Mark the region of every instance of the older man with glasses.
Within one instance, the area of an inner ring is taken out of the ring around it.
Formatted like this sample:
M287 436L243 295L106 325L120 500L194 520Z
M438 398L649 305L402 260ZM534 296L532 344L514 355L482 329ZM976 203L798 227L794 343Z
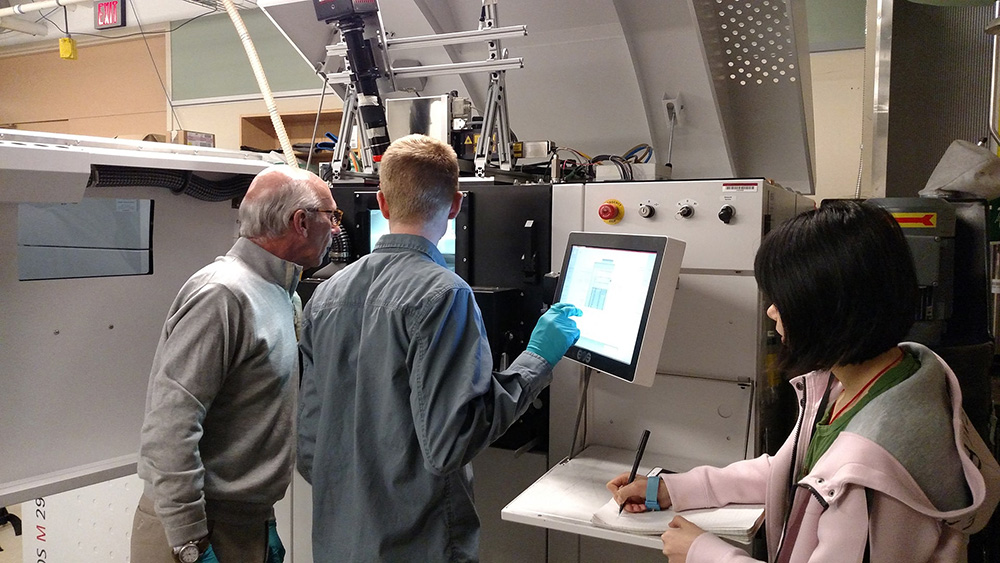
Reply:
M136 512L131 543L132 563L282 561L284 550L276 533L273 504L283 497L290 481L294 460L293 420L298 373L295 290L303 268L320 266L339 227L341 214L326 183L313 173L285 166L274 166L260 173L252 182L239 208L240 237L229 252L194 274L180 290L168 312L151 369L137 472L145 482L145 489Z

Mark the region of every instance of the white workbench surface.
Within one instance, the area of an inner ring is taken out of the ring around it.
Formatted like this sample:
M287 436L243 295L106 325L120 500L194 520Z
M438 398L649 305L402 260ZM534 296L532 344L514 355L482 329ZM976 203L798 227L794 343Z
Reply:
M605 484L620 473L630 471L636 451L600 446L590 446L574 458L560 462L508 504L502 511L502 519L509 521L662 550L662 543L658 535L640 535L596 527L591 522L592 515L612 497ZM637 475L644 475L661 462L653 454L647 454L640 465Z

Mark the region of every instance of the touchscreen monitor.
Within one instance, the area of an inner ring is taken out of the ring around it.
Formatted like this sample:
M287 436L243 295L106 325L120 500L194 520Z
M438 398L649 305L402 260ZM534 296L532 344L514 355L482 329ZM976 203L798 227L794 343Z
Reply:
M556 291L557 301L572 303L583 311L583 316L574 318L582 334L577 343L567 351L566 357L626 381L648 386L653 383L680 268L685 242L664 236L574 232L570 234L559 282Z

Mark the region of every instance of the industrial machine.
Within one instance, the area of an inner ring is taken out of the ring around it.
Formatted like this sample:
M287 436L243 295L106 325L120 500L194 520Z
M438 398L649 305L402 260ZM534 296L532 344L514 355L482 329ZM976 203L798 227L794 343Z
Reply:
M564 458L601 454L600 460L627 450L645 427L652 430L646 457L669 470L681 471L700 464L719 465L777 450L789 431L795 406L781 404L782 379L771 366L778 342L753 278L753 259L761 238L772 226L814 205L812 200L761 178L714 180L507 185L468 178L460 182L466 201L441 249L448 263L473 286L489 332L495 365L500 366L522 350L543 303L542 273L559 271L570 232L665 235L687 243L669 317L661 353L649 388L628 383L597 373L589 375L573 362L561 362L548 395L498 443L523 460L526 452L543 455L550 467ZM334 184L333 196L345 213L345 232L350 245L339 253L347 262L369 253L381 229L373 185ZM547 527L546 517L521 518L517 502L505 505L521 491L511 491L482 511L485 549L510 522ZM581 561L612 548L599 541L584 539ZM560 557L576 543L553 541L550 531L549 557ZM476 465L477 483L491 481L495 466ZM567 530L584 536L598 535L587 521ZM570 503L543 499L551 507L574 506ZM500 508L508 522L494 522Z
M869 201L890 211L901 226L913 256L920 290L920 301L916 321L906 339L925 344L946 360L957 376L963 391L963 409L985 440L989 440L993 411L990 388L990 374L995 348L992 334L990 296L990 259L988 239L987 201L981 199L926 197L901 197L897 198L874 198Z
M720 464L773 449L784 438L769 356L775 342L752 276L752 259L761 236L781 220L811 205L813 152L803 0L726 2L617 0L570 11L560 2L516 2L502 5L504 20L525 25L500 26L498 1L486 0L470 11L468 1L258 0L258 4L313 70L345 103L337 150L327 167L335 199L345 211L345 231L332 258L345 264L368 252L379 228L370 211L378 158L390 140L411 132L431 134L452 143L463 160L465 205L454 226L453 267L474 286L498 367L520 352L542 307L546 274L560 268L570 231L663 235L687 243L655 375L648 389L586 372L577 364L561 361L548 395L501 444L474 461L484 560L658 560L658 551L594 539L588 526L573 522L568 536L542 518L518 520L516 498L565 457L602 461L602 480L616 471L614 451L630 451L643 427L651 430L646 459L678 471L702 463ZM0 497L11 503L128 473L133 466L146 375L166 304L189 273L229 247L236 231L234 211L228 197L212 202L170 192L194 193L206 180L243 182L270 162L206 150L162 157L145 145L126 147L35 139L8 143L0 135L0 212L6 219L3 318L33 318L29 332L3 331L0 367L16 375L4 383L2 410L25 409L27 425L3 436L10 447L65 434L56 459L36 447L1 473ZM121 201L141 218L148 207L160 232L127 253L157 257L150 274L131 276L28 281L16 273L18 203L77 202L86 196ZM285 509L296 526L286 535L297 560L309 561L309 492L298 479ZM182 171L87 186L92 176L109 180L121 171L103 166ZM642 173L620 164L634 151L644 154ZM575 70L572 79L557 78L543 60ZM106 407L109 395L128 406L124 413ZM590 173L601 162L613 162L611 175ZM112 427L105 440L72 440L68 437L97 435ZM115 379L100 378L113 363ZM652 181L594 181L643 177Z
M571 231L667 235L687 243L655 379L648 388L598 374L588 375L572 362L560 362L550 391L552 398L550 448L551 466L568 457L581 463L580 481L567 489L576 499L539 498L529 489L503 509L503 519L582 535L579 542L565 540L563 534L549 532L549 557L593 562L627 553L645 560L659 553L645 549L657 542L645 542L643 550L621 552L621 547L592 537L637 544L637 537L595 529L588 517L608 500L602 484L611 477L609 468L634 454L634 444L644 429L651 430L643 465L646 470L655 465L677 472L702 464L720 465L775 450L786 437L789 412L779 406L780 375L771 368L776 339L753 277L753 258L761 237L774 225L814 205L810 199L761 179L748 179L554 185L553 207L573 211L553 220L553 248L563 247Z
M0 408L13 423L0 436L0 502L3 506L134 473L149 370L164 315L178 288L192 273L228 250L239 233L232 198L245 192L255 174L277 161L269 155L169 144L0 129L0 298L0 315L5 321L0 329Z
M561 459L601 448L632 448L642 428L653 430L646 453L676 471L702 463L722 464L776 448L788 433L781 418L779 376L767 367L776 342L752 275L752 260L761 236L776 223L813 204L799 193L812 193L812 130L802 2L616 2L568 12L560 4L485 1L475 13L459 0L411 5L391 0L376 3L347 0L259 0L259 5L311 67L344 99L344 123L328 176L336 199L350 219L339 258L348 262L371 250L371 198L379 148L373 139L386 131L390 140L417 131L453 143L470 178L461 184L467 200L455 228L454 267L476 290L498 365L517 350L541 308L541 275L559 270L570 231L666 235L687 243L660 360L650 388L635 387L599 374L585 377L575 363L561 362L545 403L548 432L542 449L489 450L474 463L484 560L522 559L587 560L614 549L531 528L509 515L518 507L503 507ZM586 61L587 73L565 82L531 60ZM608 143L636 148L611 156ZM644 143L649 148L645 158L628 161ZM505 326L502 312L513 310L518 316ZM633 178L692 180L634 182ZM660 555L644 548L640 558ZM592 533L584 525L573 534ZM600 108L576 114L574 108Z

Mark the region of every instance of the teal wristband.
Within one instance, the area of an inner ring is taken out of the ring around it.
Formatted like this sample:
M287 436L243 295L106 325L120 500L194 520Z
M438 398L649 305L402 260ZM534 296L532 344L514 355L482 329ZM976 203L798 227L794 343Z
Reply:
M645 505L648 510L655 511L660 511L661 509L658 500L658 492L660 480L659 474L654 476L648 477L646 491Z

